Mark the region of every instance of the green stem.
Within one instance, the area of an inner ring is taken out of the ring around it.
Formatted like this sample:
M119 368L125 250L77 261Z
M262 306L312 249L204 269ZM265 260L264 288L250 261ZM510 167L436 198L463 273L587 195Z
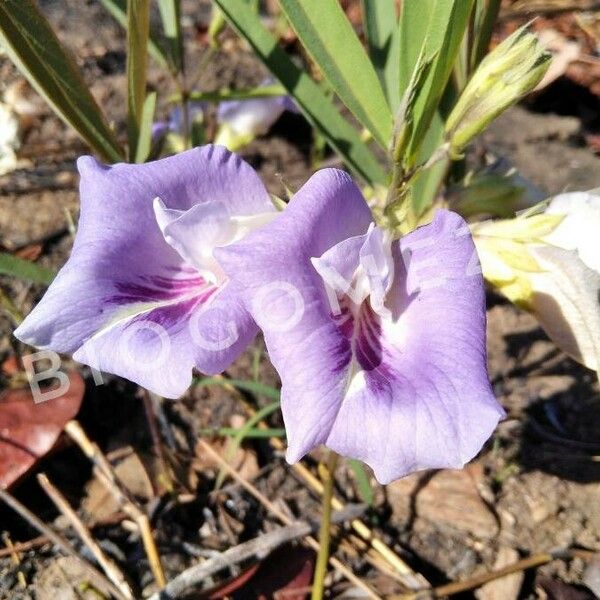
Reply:
M332 502L334 483L334 475L338 460L338 456L334 451L329 451L329 455L326 462L319 465L319 469L323 485L322 510L322 517L319 535L319 548L312 589L311 600L322 600L324 592L324 581L329 560L331 525Z

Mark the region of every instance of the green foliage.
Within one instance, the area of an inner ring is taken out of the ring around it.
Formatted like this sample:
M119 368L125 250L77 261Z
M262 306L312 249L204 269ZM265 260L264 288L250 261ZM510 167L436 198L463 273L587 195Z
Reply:
M432 64L427 77L420 87L413 114L415 124L407 152L409 165L415 163L419 150L440 103L454 65L469 19L474 0L423 0L418 2L403 2L400 18L400 87L402 95L407 88L422 51L426 57L433 57Z
M142 108L142 112L139 136L135 156L135 163L142 163L146 161L150 155L152 143L152 127L156 108L157 92L151 92L146 97Z
M230 379L219 377L207 377L196 381L194 385L201 386L219 385L222 386L232 386L242 391L248 392L257 395L259 395L276 400L280 399L280 393L277 389L258 382L253 381Z
M182 73L184 69L184 55L183 40L181 28L180 7L180 0L158 0L158 4L159 8L164 32L169 50L169 62L174 73Z
M324 74L329 84L343 102L356 117L369 131L383 148L387 148L390 139L392 126L392 115L375 71L362 45L337 0L280 0L280 4L301 42Z
M234 90L224 89L214 92L207 92L191 91L188 96L191 101L200 101L219 102L231 100L241 100L263 98L286 95L287 91L281 84L272 84L274 85L264 86L248 89ZM171 102L180 100L180 95L175 95L170 98Z
M0 253L0 274L9 275L19 279L27 280L36 283L47 285L51 283L55 276L55 272L30 261L24 260L7 253Z
M360 494L362 501L369 506L373 506L374 502L374 493L368 476L363 463L355 459L348 459L348 465L351 469L354 475L359 494Z
M370 57L386 95L389 105L394 113L400 102L399 73L399 31L395 0L362 0L363 23Z
M13 61L21 72L45 99L56 113L60 117L70 126L104 159L111 161L122 160L123 152L71 56L61 43L33 0L1 0L0 5L0 41Z
M127 117L129 152L130 160L136 159L138 142L142 125L143 113L146 96L147 55L149 32L149 0L128 0L127 7L127 109Z
M161 43L159 35L150 24L150 32L148 42L148 52L152 56L159 66L166 69L169 65L169 61ZM123 28L127 29L127 0L99 0L104 7Z
M343 118L318 84L303 70L297 67L278 44L276 39L267 31L259 19L243 0L215 0L230 22L242 37L246 39L273 74L295 100L308 120L312 123L315 128L325 136L330 144L340 155L352 170L370 183L385 183L386 174L373 154L363 142L351 124Z

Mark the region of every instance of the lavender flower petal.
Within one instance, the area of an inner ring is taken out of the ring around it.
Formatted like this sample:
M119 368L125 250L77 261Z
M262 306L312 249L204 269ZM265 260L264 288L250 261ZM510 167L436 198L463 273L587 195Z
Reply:
M319 172L295 195L282 217L236 244L216 251L216 256L227 272L244 286L246 304L263 330L269 354L282 379L282 408L288 436L288 461L293 462L322 442L342 454L366 461L383 484L424 467L460 467L476 454L504 413L492 394L487 375L485 352L485 293L472 240L463 219L446 211L439 211L434 222L393 243L379 230L369 226L370 216L363 198L347 176L333 169Z
M192 367L211 374L223 370L255 335L256 327L239 300L237 286L230 281L218 286L202 277L198 270L165 241L153 209L153 198L160 197L168 209L183 212L207 202L223 203L232 214L253 214L271 206L269 195L253 170L240 159L223 148L208 146L148 164L104 166L88 156L77 161L81 177L81 214L78 231L71 256L40 302L15 333L21 340L38 347L68 353L92 366L124 376L165 396L176 397L190 384Z

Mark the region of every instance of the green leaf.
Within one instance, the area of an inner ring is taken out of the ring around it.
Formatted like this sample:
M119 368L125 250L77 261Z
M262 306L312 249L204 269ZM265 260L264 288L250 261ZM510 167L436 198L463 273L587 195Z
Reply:
M243 442L248 432L252 430L262 421L271 414L277 410L279 410L280 404L279 400L278 400L262 408L252 415L231 441L224 458L228 461L235 456L237 450ZM215 484L215 488L220 488L227 473L226 469L222 468L219 473Z
M148 43L148 49L149 53L161 68L168 68L169 62L161 46L159 34L154 30L150 24L150 33ZM127 10L126 6L127 0L99 0L104 7L123 28L127 29Z
M175 73L182 73L184 68L184 53L182 32L181 27L180 0L158 0L158 2L163 28L169 47L169 54Z
M386 95L389 105L394 113L400 103L399 75L399 31L395 0L362 0L363 23L369 51L369 55Z
M414 110L415 125L409 152L410 157L416 158L418 150L436 112L452 71L469 19L474 0L422 0L418 2L403 2L400 17L400 83L402 95L407 87L423 46L425 47L425 56L435 56L427 78L420 91Z
M241 100L272 97L280 96L288 94L287 90L280 84L267 85L250 89L232 90L226 88L215 92L209 92L191 91L188 96L191 101L198 101L219 102L231 100ZM169 102L178 102L182 99L180 94L175 94L169 98Z
M127 7L127 80L128 88L127 103L128 111L127 115L129 150L130 161L136 157L143 115L143 111L146 93L147 59L147 46L149 35L149 0L128 0Z
M413 210L416 217L420 217L431 205L435 199L441 187L449 166L449 159L443 159L417 175L412 186L411 194ZM421 161L425 162L431 155L443 142L444 132L444 123L439 113L435 113L430 127L425 136L420 152Z
M55 277L56 273L50 269L46 268L27 260L24 260L7 253L0 253L0 274L9 275L18 278L41 284L49 285Z
M374 493L363 463L355 459L349 459L348 464L354 474L359 493L363 502L372 507L374 503Z
M474 41L472 49L471 64L471 72L473 72L485 55L488 50L495 23L499 13L501 5L501 0L477 0L477 18L475 22Z
M351 169L371 184L378 183L385 183L387 178L383 169L372 152L361 140L357 132L340 114L333 104L326 96L321 87L314 82L306 72L296 66L283 50L279 46L276 38L267 31L259 19L247 5L244 0L215 0L230 22L242 37L248 41L260 58L295 100L308 120L327 138L328 142L340 155Z
M135 157L135 163L141 163L145 162L150 154L152 143L152 127L156 108L157 92L152 92L147 95L143 105L139 136Z
M244 439L260 439L276 437L285 437L285 428L252 428L244 432ZM204 429L200 431L201 435L209 436L234 437L240 433L241 428L232 428L222 427L224 428L208 429Z
M1 0L0 5L0 43L21 72L45 99L56 113L84 139L104 160L115 161L122 160L123 152L71 56L63 47L43 15L33 0Z
M278 0L288 19L303 45L323 72L328 82L341 100L364 126L368 129L383 148L388 148L392 129L392 115L376 73L360 41L337 0Z
M203 386L218 385L225 386L230 385L244 391L257 395L261 395L275 400L279 400L280 396L279 390L261 383L253 381L231 379L220 377L208 377L195 381L196 386Z

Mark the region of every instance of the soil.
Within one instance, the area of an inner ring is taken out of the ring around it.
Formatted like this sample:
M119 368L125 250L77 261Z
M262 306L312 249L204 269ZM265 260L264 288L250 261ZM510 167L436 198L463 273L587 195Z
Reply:
M488 315L489 370L495 393L509 414L480 455L466 470L419 473L382 489L373 483L375 501L366 518L375 531L415 569L435 584L471 576L525 555L573 546L600 553L600 397L596 375L573 362L550 342L532 317L490 292ZM262 406L272 401L260 395L238 395L219 385L193 387L182 400L161 404L172 443L168 450L177 468L179 496L156 497L157 467L139 388L118 378L107 377L106 384L97 388L84 368L88 389L79 419L91 438L97 440L106 453L131 446L150 474L150 488L138 489L138 497L145 494L168 579L211 551L222 551L271 527L272 517L254 500L229 481L219 493L213 493L217 469L196 452L196 441L205 429L229 426L247 418L247 403ZM67 258L72 242L69 223L77 218L77 175L73 163L86 147L47 109L25 134L22 151L31 164L0 179L0 246L12 252L41 245L40 264L57 269ZM589 118L565 108L565 81L560 80L528 104L512 108L493 125L480 142L488 150L509 160L525 177L547 194L600 187L600 159L584 144ZM42 0L40 4L64 42L71 48L92 90L118 132L124 133L125 48L123 31L95 0ZM183 0L188 66L198 89L209 91L222 86L243 87L259 83L267 74L248 49L229 34L221 50L205 64L203 40L209 13L206 2ZM240 154L257 169L271 193L283 195L286 187L295 190L311 175L311 130L300 116L285 115L270 132L243 149ZM78 581L75 566L48 545L24 553L18 570L9 557L0 559L0 598L79 598L63 580ZM297 518L317 519L319 502L293 474L280 453L262 439L246 443L239 462L261 492L283 504ZM71 446L53 454L40 465L85 517L98 520L98 503L88 462ZM139 590L152 590L152 578L137 535L114 524L93 530L106 552L118 561ZM527 574L513 592L507 583L496 598L541 598L540 576L581 585L586 564L580 559L553 562ZM259 339L226 374L233 379L256 379L265 385L277 386L278 380ZM13 492L45 520L61 528L83 554L88 556L39 489L31 476ZM1 289L27 314L44 288L0 276ZM384 594L399 590L396 580L379 574L363 557L343 555L354 571ZM7 530L14 542L38 535L5 508L0 506L0 530ZM338 493L348 501L360 501L359 486L345 466L338 476ZM1 317L0 359L4 361L15 353L11 322ZM0 57L0 92L20 77L6 57ZM166 99L170 83L153 64L149 82ZM269 426L282 427L278 413L269 418ZM131 480L139 486L139 468L132 467ZM20 588L17 572L23 571L28 587ZM306 461L312 469L319 457L317 453ZM491 598L489 588L478 592L480 598ZM158 114L165 115L169 107L161 103Z

